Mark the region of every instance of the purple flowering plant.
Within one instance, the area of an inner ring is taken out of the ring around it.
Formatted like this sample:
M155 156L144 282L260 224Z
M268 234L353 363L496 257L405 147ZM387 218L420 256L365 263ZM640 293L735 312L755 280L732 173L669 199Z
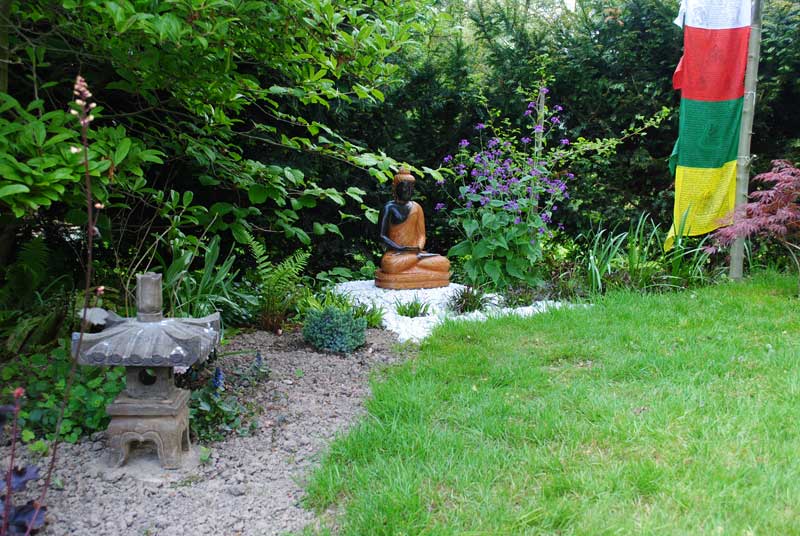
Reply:
M443 163L453 176L458 192L448 200L450 223L462 231L464 239L449 250L449 256L461 258L466 277L472 285L490 284L500 287L522 283L533 284L537 280L535 267L542 257L542 241L552 235L552 218L557 206L569 198L567 186L568 177L564 165L573 147L558 141L565 139L563 121L559 116L560 110L550 109L546 102L547 88L540 88L534 99L529 99L523 117L526 126L520 129L490 110L491 119L479 124L474 139L460 141L456 154ZM550 136L556 140L549 144Z

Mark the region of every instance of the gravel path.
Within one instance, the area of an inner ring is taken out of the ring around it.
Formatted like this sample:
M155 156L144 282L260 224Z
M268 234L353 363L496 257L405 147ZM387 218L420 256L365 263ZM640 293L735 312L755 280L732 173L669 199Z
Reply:
M238 335L222 352L248 350L244 355L219 357L219 364L224 370L251 360L255 350L260 350L271 370L269 378L253 389L252 401L263 410L259 418L259 429L250 437L231 437L224 441L208 445L212 450L210 462L201 465L196 457L180 470L162 471L152 453L140 452L124 468L112 469L105 463L106 447L104 434L100 433L78 444L62 446L56 476L63 484L62 489L51 489L48 496L48 526L40 534L185 536L206 535L275 535L300 530L316 518L299 504L303 494L301 483L335 434L347 428L363 411L362 402L369 392L368 379L370 370L399 359L391 352L397 340L390 332L370 329L365 347L348 357L317 353L305 345L299 333L286 333L279 337L262 331ZM38 486L29 486L29 490L16 495L18 503L23 498L33 498ZM7 464L8 447L0 448L0 460Z

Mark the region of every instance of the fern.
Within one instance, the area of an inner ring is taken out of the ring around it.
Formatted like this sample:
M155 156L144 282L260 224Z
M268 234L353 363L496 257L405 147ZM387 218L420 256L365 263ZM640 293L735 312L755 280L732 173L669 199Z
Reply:
M300 281L300 276L307 264L310 255L308 251L300 250L276 265L270 261L264 246L248 233L247 238L247 243L256 262L256 273L259 285L260 318L262 327L273 331L279 331L282 327L288 313L297 300L297 288Z

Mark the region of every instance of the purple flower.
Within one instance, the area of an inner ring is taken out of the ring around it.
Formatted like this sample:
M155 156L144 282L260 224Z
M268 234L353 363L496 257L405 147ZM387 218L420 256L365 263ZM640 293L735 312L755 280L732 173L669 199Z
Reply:
M547 94L549 93L549 89L546 87L543 87L539 89L542 94Z
M530 109L526 109L524 113L524 116L530 116L532 114L532 110Z
M560 140L561 145L565 146L570 145L570 141L568 138L564 138Z
M521 219L518 215L514 220L513 223L516 225L521 223Z
M567 173L567 178L570 179L574 179L575 177L575 175L571 173Z
M456 167L456 172L460 175L464 175L466 172L466 168L465 164L458 164Z
M554 107L554 111L558 112L563 111L563 107L559 105L555 105Z
M446 155L443 160L444 163L448 163L452 161L453 160L453 156L451 155Z
M467 201L466 205L465 205L467 209L472 208L473 204L473 202L471 201Z
M445 180L443 179L439 179L441 180L437 180L436 183L437 186L443 186L445 184Z
M436 204L434 208L435 211L440 211L444 209L445 208L445 204L440 202Z
M536 125L534 129L534 132L541 133L544 131L544 127L541 125Z
M480 131L486 128L486 125L483 123L479 123L475 125L475 129Z
M213 374L211 382L213 388L217 391L224 389L225 380L225 376L221 368L216 367Z
M532 141L531 138L526 136L526 137L521 138L521 142L524 144L528 144Z
M550 118L551 123L557 125L561 123L560 119L558 117L554 116Z
M489 201L488 197L484 196L482 198L481 196L480 202L481 206L485 206Z
M458 144L460 148L465 148L469 145L469 141L465 139L462 139Z
M499 143L499 139L497 138L492 138L492 139L488 141L487 146L490 148L496 147Z
M532 101L528 103L527 107L528 109L532 109L536 107L536 103L533 101Z

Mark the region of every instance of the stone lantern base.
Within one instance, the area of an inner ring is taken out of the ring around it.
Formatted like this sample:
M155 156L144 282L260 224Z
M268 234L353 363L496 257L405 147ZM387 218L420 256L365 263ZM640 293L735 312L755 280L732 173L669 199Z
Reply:
M184 454L190 451L188 401L191 393L187 390L174 388L167 399L154 399L132 398L124 391L107 408L107 412L112 418L107 430L110 446L114 452L115 464L118 467L124 464L129 454L131 442L151 442L155 444L161 465L166 469L176 469L181 466Z

